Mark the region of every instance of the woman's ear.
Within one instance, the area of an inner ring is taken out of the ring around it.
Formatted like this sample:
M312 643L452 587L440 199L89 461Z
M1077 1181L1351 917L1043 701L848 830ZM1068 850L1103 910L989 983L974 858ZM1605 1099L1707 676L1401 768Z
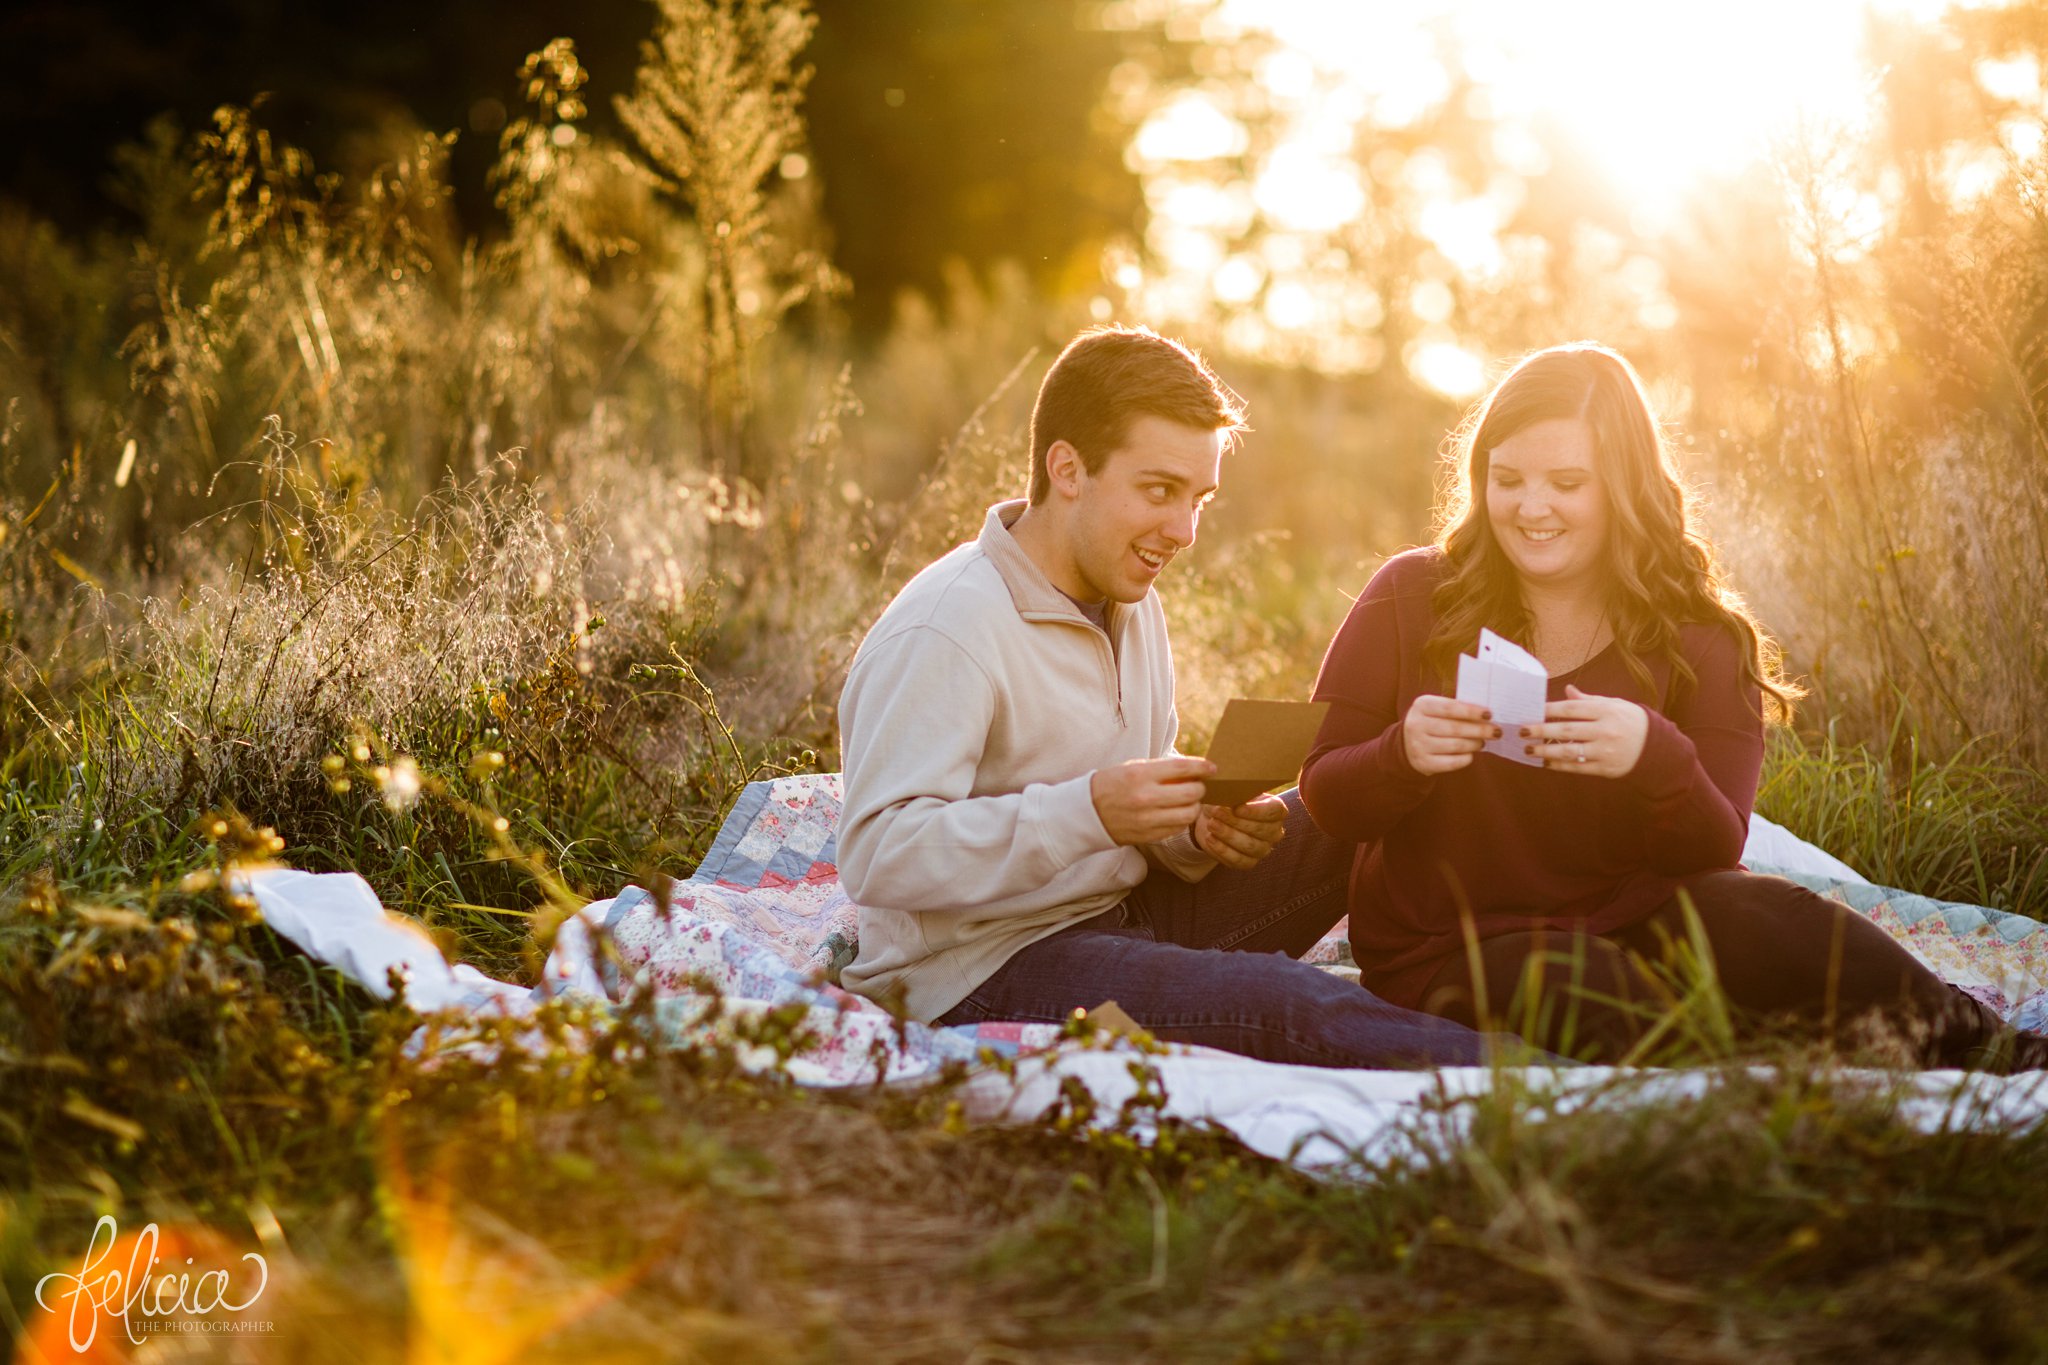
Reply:
M1054 441L1046 453L1046 466L1049 482L1053 490L1070 499L1079 495L1081 481L1086 472L1080 453L1070 442L1063 439Z

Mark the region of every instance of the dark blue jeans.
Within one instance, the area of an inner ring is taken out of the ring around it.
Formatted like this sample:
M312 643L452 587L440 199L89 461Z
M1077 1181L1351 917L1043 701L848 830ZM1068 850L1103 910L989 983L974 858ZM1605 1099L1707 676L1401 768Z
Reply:
M1298 961L1343 914L1354 846L1331 839L1310 822L1296 792L1288 791L1286 834L1271 854L1250 871L1219 867L1194 884L1157 869L1119 906L1023 948L963 1001L933 1022L942 1026L992 1021L1056 1022L1112 999L1135 1021L1161 1039L1203 1045L1265 1060L1337 1067L1383 1068L1484 1063L1488 1037L1451 1021L1392 1006L1351 981Z

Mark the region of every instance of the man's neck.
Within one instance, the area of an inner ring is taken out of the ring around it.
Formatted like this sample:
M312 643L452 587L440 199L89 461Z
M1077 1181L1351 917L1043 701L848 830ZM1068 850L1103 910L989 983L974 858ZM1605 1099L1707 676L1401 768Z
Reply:
M1042 504L1028 505L1009 529L1012 537L1030 560L1058 590L1077 602L1090 601L1091 591L1080 575L1068 550L1065 529Z

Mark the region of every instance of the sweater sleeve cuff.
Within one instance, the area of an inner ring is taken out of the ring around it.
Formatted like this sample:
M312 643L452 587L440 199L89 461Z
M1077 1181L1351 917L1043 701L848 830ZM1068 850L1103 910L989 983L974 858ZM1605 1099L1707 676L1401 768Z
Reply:
M1193 883L1200 880L1218 865L1214 857L1201 849L1193 839L1193 826L1165 840L1149 845L1148 850L1157 863L1184 881Z
M1095 809L1091 790L1092 772L1057 784L1029 784L1024 791L1023 817L1037 828L1050 863L1055 869L1067 868L1085 857L1117 847Z
M1382 732L1374 754L1374 764L1380 776L1420 794L1430 785L1432 778L1415 770L1408 760L1403 731L1403 719L1397 718Z
M1666 716L1646 708L1649 723L1642 752L1635 766L1623 780L1645 800L1655 802L1677 798L1689 790L1691 777L1697 762L1697 751L1692 741Z

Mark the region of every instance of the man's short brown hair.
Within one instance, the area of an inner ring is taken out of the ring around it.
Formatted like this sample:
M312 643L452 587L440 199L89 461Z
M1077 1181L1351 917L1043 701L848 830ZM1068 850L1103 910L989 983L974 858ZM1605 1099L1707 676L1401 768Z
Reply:
M1245 429L1243 402L1191 348L1142 328L1103 325L1083 332L1063 350L1044 378L1034 405L1030 429L1032 460L1028 497L1032 505L1041 502L1051 486L1046 454L1055 442L1063 439L1075 447L1089 475L1098 473L1110 454L1122 445L1135 418L1149 415L1201 430L1237 433Z

